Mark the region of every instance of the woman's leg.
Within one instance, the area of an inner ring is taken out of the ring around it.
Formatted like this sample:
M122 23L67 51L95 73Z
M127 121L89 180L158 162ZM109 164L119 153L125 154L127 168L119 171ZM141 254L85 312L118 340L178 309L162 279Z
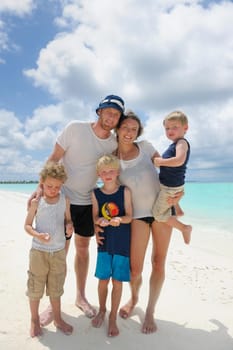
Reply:
M165 277L165 266L167 254L171 236L172 229L164 223L159 223L155 221L152 225L152 237L153 241L152 262L152 270L150 280L150 288L148 302L146 310L145 319L142 328L142 332L147 334L155 332L157 328L154 319L154 313L155 307L159 297L163 284Z
M141 220L134 219L131 224L131 244L130 255L131 277L130 285L131 291L131 297L127 304L126 304L120 309L119 313L122 318L128 318L130 315L138 300L139 290L142 283L142 273L145 256L146 251L150 235L150 225Z

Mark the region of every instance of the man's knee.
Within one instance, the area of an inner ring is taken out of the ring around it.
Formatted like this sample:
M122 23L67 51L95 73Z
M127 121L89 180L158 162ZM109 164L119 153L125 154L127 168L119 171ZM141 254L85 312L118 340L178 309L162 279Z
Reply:
M88 257L89 253L89 248L90 238L88 237L83 237L76 235L75 239L75 243L76 253L78 257L84 258Z

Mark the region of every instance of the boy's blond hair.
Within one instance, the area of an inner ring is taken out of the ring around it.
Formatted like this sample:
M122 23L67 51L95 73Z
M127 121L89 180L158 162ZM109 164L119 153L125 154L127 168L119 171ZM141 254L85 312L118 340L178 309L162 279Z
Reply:
M96 169L97 173L104 167L111 167L115 169L120 169L120 162L118 158L115 155L111 154L106 154L108 155L101 156L98 160L96 165Z
M49 177L62 181L64 183L67 179L67 175L65 170L64 165L54 162L50 161L45 164L40 173L40 177L41 181L45 181L46 178Z
M172 112L165 117L163 121L163 125L165 125L165 122L168 121L181 121L179 122L183 125L188 125L188 117L181 111L174 111Z

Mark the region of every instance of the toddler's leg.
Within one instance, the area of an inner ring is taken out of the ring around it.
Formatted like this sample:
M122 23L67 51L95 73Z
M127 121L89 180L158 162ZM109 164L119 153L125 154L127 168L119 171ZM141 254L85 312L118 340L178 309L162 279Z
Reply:
M190 225L186 225L177 220L175 216L172 216L168 219L167 224L170 226L177 229L182 233L184 241L187 244L189 244L191 239L192 226Z
M183 210L182 209L179 204L178 202L175 206L176 214L178 216L183 216L184 214Z

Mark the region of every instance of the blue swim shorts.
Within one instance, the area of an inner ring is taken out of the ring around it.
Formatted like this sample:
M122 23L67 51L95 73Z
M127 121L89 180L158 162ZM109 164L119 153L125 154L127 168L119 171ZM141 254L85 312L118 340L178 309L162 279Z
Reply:
M106 280L110 278L112 278L118 281L125 282L129 282L130 280L130 264L129 257L124 256L120 255L112 255L106 252L98 252L97 257L96 269L95 274L96 277L102 280Z

